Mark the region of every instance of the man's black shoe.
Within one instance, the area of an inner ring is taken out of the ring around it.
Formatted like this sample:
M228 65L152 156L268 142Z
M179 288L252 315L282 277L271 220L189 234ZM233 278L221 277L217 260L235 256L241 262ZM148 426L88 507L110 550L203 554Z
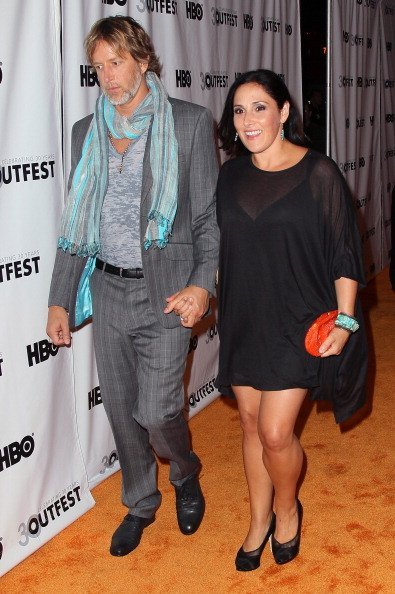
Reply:
M123 556L128 554L138 546L140 542L144 528L153 522L154 518L144 518L129 514L127 514L120 525L113 534L110 550L111 555L116 556Z
M193 476L187 480L180 486L175 486L176 498L176 507L178 523L180 529L183 534L189 535L194 533L199 527L203 517L205 509L205 501L200 486L198 476Z

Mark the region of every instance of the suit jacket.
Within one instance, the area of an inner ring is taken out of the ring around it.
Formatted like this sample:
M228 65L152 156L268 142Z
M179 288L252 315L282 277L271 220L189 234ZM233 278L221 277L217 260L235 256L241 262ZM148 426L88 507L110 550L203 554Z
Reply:
M150 303L163 327L172 328L180 324L176 314L164 314L165 298L188 285L196 285L214 293L215 272L217 268L219 237L215 211L215 191L218 169L218 165L214 143L212 117L208 110L198 105L170 98L173 111L175 133L178 143L179 178L177 211L170 240L164 249L153 247L146 251L142 244L147 224L147 218L152 200L151 193L153 179L150 164L151 128L149 131L144 158L140 214L140 227L142 262ZM49 297L49 305L57 305L68 309L70 328L75 327L75 304L79 280L87 260L58 249L55 261ZM68 188L81 155L83 143L92 118L92 114L74 124L72 132L71 167Z

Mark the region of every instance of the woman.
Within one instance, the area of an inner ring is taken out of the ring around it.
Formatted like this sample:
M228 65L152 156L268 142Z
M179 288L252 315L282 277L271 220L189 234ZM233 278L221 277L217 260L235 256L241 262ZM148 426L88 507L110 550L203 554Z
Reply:
M295 422L307 391L315 398L332 399L336 421L342 422L364 403L364 383L366 368L366 344L360 308L355 309L358 284L364 282L359 235L348 190L336 164L327 157L305 147L302 123L286 86L279 76L268 70L258 70L242 74L230 88L218 130L223 149L233 157L221 167L217 190L217 212L221 235L219 278L219 317L220 351L217 387L225 394L233 391L237 400L243 434L243 457L250 499L250 526L246 537L236 556L236 569L246 571L257 569L266 542L270 539L274 558L277 564L287 563L298 555L301 534L302 506L295 494L303 459L303 451L294 431ZM320 356L314 357L305 351L304 340L307 329L320 314L336 309L340 312L335 326L320 348Z

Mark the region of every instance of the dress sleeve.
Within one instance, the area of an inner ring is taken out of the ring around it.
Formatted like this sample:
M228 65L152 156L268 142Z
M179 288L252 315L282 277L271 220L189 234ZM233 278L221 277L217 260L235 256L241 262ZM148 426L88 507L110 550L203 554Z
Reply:
M361 241L350 191L337 165L330 158L322 157L314 168L311 177L311 187L313 194L322 206L322 239L329 275L332 282L342 277L353 279L363 286L365 282Z

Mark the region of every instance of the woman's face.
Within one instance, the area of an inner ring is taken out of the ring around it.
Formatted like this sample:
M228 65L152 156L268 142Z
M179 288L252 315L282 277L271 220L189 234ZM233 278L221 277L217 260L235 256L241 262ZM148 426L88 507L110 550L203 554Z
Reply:
M239 86L234 95L233 116L234 125L241 141L248 150L254 154L261 153L282 140L280 136L282 125L288 117L289 113L289 103L286 101L281 111L278 107L276 102L264 89L260 84L251 82Z

